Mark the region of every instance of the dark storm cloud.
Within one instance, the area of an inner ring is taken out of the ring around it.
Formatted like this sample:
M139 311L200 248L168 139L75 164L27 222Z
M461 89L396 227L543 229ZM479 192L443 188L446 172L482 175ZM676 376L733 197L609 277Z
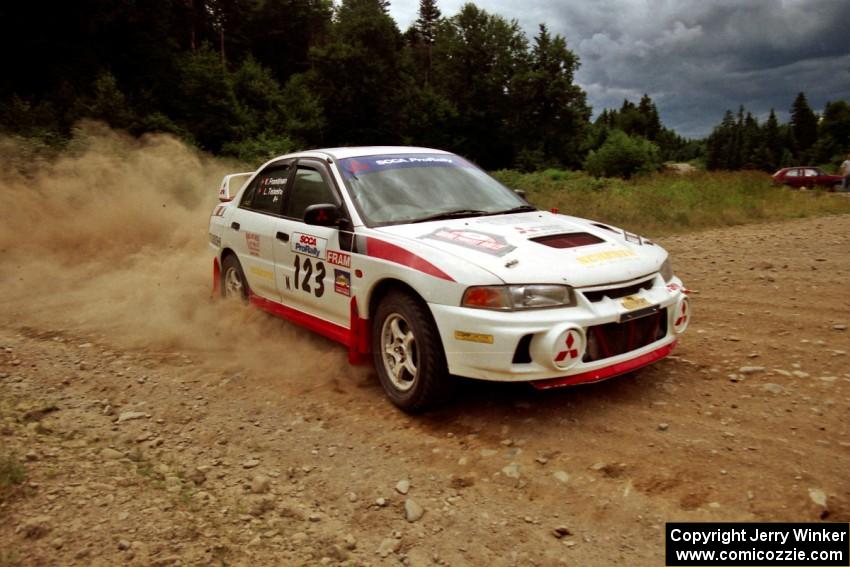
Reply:
M850 3L845 0L742 0L738 1L646 0L537 0L531 6L503 0L478 4L490 12L517 19L531 37L541 21L546 23L552 32L566 36L569 47L579 55L583 64L576 79L587 92L595 113L606 107L619 107L625 97L635 101L646 92L656 101L665 124L688 136L704 136L720 121L726 109L736 110L741 103L762 119L774 107L784 120L796 94L803 90L816 112L829 100L850 99ZM404 28L414 19L418 1L394 1L393 13ZM454 15L463 2L452 0L439 3L444 15Z

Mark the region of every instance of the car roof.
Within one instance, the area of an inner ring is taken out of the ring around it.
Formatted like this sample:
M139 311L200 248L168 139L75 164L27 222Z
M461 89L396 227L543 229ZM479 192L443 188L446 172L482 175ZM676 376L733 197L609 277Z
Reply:
M442 154L451 155L450 153L443 150L422 147L404 146L356 146L354 147L341 147L316 149L298 152L275 158L275 160L283 158L301 157L329 156L335 159L345 159L355 157L361 157L377 155L422 154Z

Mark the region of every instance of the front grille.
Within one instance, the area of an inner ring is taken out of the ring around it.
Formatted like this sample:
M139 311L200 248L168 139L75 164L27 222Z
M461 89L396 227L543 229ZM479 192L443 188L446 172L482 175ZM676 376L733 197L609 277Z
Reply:
M657 313L622 323L610 323L588 327L586 332L587 340L587 347L582 362L591 362L623 354L646 346L666 336L667 332L667 312L665 308Z
M584 291L583 294L590 302L595 303L601 301L604 297L608 297L614 299L636 294L641 290L650 290L653 286L654 280L650 279L643 282L623 287L606 289L595 291Z

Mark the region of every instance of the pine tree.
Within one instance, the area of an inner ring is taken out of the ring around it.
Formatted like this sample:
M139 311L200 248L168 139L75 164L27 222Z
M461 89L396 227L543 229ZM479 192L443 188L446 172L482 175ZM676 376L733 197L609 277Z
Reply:
M731 111L727 110L720 125L716 126L707 140L707 168L713 170L723 169L728 170L737 168L734 161L736 126L735 118Z
M771 109L770 114L763 128L763 145L766 151L766 159L762 164L762 168L770 172L778 169L780 164L784 147L780 127L773 108Z
M426 62L425 85L429 84L432 65L432 51L436 38L437 26L441 17L441 13L434 0L420 0L418 17L414 25L415 32L420 43L424 45L424 49L426 57Z
M803 92L799 92L791 108L791 124L798 151L797 156L799 160L808 157L805 152L814 145L817 140L817 133L818 121L817 117L810 107Z
M827 102L819 126L818 141L812 149L814 160L818 163L834 162L840 163L844 158L850 145L850 104L846 101L840 100L833 102Z
M662 128L659 115L656 106L648 94L644 94L639 103L638 108L639 113L643 116L644 120L642 135L652 142L656 140Z
M384 3L379 0L343 0L338 8L328 43L310 50L311 70L309 74L309 89L322 100L328 126L325 142L331 144L356 144L360 145L402 142L399 130L400 112L404 97L400 79L402 62L402 37L393 19L384 12Z
M760 159L759 150L762 145L761 131L758 122L750 112L746 112L741 133L740 160L741 167L745 169L758 169L760 166Z
M463 6L459 13L440 24L434 46L433 72L431 80L434 90L454 105L459 117L451 126L451 134L456 141L452 149L473 159L485 168L505 167L513 162L515 131L506 125L517 109L516 101L512 97L512 83L519 72L526 69L529 56L528 41L518 23L490 13L470 3Z
M441 12L437 6L435 0L420 0L418 16L414 26L419 36L423 39L426 44L433 44L436 36L436 27L441 17Z
M551 36L546 26L541 24L533 45L527 67L515 75L511 83L515 110L512 126L516 133L517 147L524 169L535 169L546 166L579 165L579 144L590 115L584 92L574 82L574 74L579 64L577 56L567 48L565 39L559 35Z

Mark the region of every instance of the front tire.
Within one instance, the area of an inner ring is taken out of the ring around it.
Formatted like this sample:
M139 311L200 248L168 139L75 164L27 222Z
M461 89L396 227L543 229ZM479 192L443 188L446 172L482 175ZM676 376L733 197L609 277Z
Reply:
M239 299L244 302L248 302L248 286L240 263L235 255L231 254L223 258L222 267L221 296L226 299Z
M446 393L449 383L446 360L439 334L430 312L422 301L406 293L393 290L381 301L372 320L372 349L375 367L382 385L389 399L398 407L407 413L418 413L436 404Z

